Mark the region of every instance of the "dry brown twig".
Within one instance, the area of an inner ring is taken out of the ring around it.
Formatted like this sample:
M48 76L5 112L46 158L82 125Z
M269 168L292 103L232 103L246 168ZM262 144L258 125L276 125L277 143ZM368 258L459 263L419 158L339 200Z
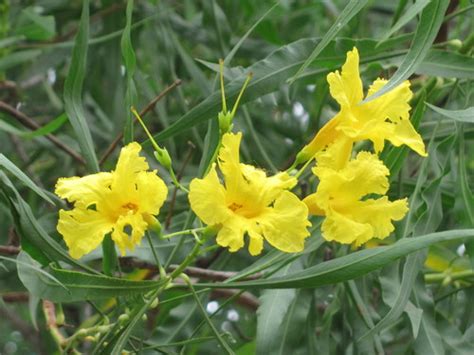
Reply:
M6 103L0 100L0 111L4 112L17 120L21 124L29 129L34 130L41 128L41 126L35 121L22 112L18 110ZM76 152L71 148L57 138L51 134L47 134L43 136L61 150L68 154L78 162L82 164L86 164L85 163L84 159Z
M180 79L176 79L172 84L167 87L149 103L148 103L146 107L141 110L139 114L142 118L155 107L156 104L171 91L182 83ZM99 166L103 164L111 154L117 146L123 137L123 130L116 137L109 146L104 153L99 162ZM133 122L136 123L137 119L135 118Z

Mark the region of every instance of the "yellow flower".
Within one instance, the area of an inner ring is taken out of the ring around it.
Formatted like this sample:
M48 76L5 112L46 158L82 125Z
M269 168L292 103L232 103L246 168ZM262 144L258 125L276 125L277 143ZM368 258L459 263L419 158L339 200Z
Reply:
M355 159L351 160L340 170L333 169L329 167L319 166L313 168L313 172L320 180L316 193L307 196L304 200L312 214L327 216L322 225L322 233L324 238L329 241L333 240L345 244L355 243L357 247L373 238L384 239L395 229L391 220L401 220L408 210L406 198L390 202L386 196L376 198L372 195L383 195L387 192L389 185L388 177L389 171L376 155L368 152L360 152Z
M157 215L167 196L167 188L164 182L157 176L156 171L147 171L149 166L144 157L138 156L142 146L135 142L124 147L121 151L115 171L98 173L82 177L60 178L57 183L55 193L59 196L74 204L74 208L70 210L60 210L57 229L64 239L72 257L78 258L90 252L100 245L106 234L111 233L111 237L124 256L126 249L133 250L135 246L139 244L148 226L158 222L153 216Z
M265 172L249 165L241 164L239 157L239 149L241 138L241 133L234 134L228 133L222 137L222 146L219 153L218 164L225 181L225 186L221 184L214 165L209 173L202 179L192 179L190 186L189 198L192 209L203 222L209 225L218 227L217 243L233 252L243 247L244 243L244 234L248 234L250 240L249 251L251 255L259 255L263 248L263 239L267 240L272 246L286 252L298 252L304 249L304 240L309 234L306 228L312 224L307 220L308 210L305 204L294 194L286 190L296 185L296 179L285 173L279 173L268 178Z
M327 78L331 95L340 105L340 112L327 123L317 134L313 139L300 153L300 160L309 160L319 151L339 139L348 139L351 143L362 140L369 140L373 142L375 151L380 152L384 146L384 140L389 140L393 145L398 146L405 144L422 156L426 156L423 140L413 127L409 119L410 106L409 101L413 95L410 89L410 84L407 80L391 91L367 103L360 104L363 98L363 88L359 73L359 57L358 50L354 47L352 51L348 52L346 61L342 68L342 73L338 71L328 74ZM383 87L387 81L379 78L369 87L368 96L372 95Z

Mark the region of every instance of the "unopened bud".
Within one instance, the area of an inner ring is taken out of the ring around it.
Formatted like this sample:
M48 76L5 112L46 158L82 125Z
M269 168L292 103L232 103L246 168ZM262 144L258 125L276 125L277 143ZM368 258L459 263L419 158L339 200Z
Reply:
M129 315L127 314L121 314L118 318L119 323L124 323L129 320Z
M448 47L453 50L458 50L462 48L463 44L461 40L459 39L453 39L449 41L448 40L447 45Z
M154 151L154 155L157 160L165 169L169 170L171 169L171 165L172 163L171 158L166 148L160 148L160 150L156 150Z
M218 121L221 134L223 134L227 133L231 130L232 122L233 117L232 116L231 112L227 112L221 111L218 115Z
M153 301L150 306L151 309L153 309L157 307L159 303L159 300L157 296Z

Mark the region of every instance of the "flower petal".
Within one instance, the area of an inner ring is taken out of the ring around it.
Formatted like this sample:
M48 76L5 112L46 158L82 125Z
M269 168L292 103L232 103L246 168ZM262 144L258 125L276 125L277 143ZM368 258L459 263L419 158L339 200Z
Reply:
M230 216L231 212L227 207L226 196L226 192L224 188L221 184L217 175L215 165L203 179L194 178L190 183L188 196L190 203L192 209L203 222L209 225L213 225L220 224L227 220Z
M228 191L238 191L243 179L240 167L239 149L242 136L240 132L236 134L227 133L222 136L222 145L219 151L218 158L219 167L225 179L225 186Z
M360 152L355 159L351 160L342 170L338 171L329 168L321 167L316 167L312 170L320 180L316 194L321 199L320 206L324 208L324 202L328 203L330 198L338 199L342 203L345 201L356 201L368 194L385 194L389 186L389 182L387 178L389 171L380 159L374 154L367 152Z
M361 223L367 223L371 225L373 232L369 239L374 238L383 239L389 236L394 229L392 221L402 220L408 211L407 199L402 199L391 202L386 195L378 199L370 199L358 202L354 209L352 214L354 219ZM355 241L357 246L365 243L368 239L360 237Z
M144 157L140 156L141 146L137 142L133 142L122 148L114 173L114 180L112 184L112 189L119 189L125 193L134 189L135 187L135 174L139 172L148 170L149 166Z
M333 142L339 139L343 134L337 129L339 126L343 117L342 113L338 113L337 115L330 120L322 127L319 130L311 142L306 145L301 151L298 155L302 162L307 160L312 159L315 154Z
M77 259L90 252L99 246L104 238L104 236L112 230L113 224L96 211L80 208L76 208L70 211L60 210L59 213L59 219L57 227L58 232L62 235L68 247L71 256Z
M216 241L220 246L229 248L229 252L235 252L240 249L244 246L244 234L247 228L247 221L243 218L238 217L240 216L233 216L229 218L219 231L217 235Z
M351 140L346 137L342 135L342 136L328 146L323 150L316 153L315 157L318 167L325 167L330 168L335 170L339 170L345 167L351 156L352 152L352 148L353 144Z
M361 223L352 219L348 216L337 212L333 209L329 209L321 227L322 235L327 241L336 241L343 244L350 244L359 239L362 240L367 240L373 237L373 230L369 223Z
M388 119L393 122L396 122L400 120L409 120L409 112L411 108L409 102L414 95L410 89L410 81L405 81L389 92L361 106L363 107L364 113L368 119L374 119L378 121L384 121ZM380 90L388 81L384 79L379 78L371 85L368 92L368 97Z
M135 246L139 244L148 226L147 222L143 218L142 214L138 213L130 213L128 214L119 216L113 228L114 228L111 237L118 247L122 255L125 255L126 250L133 250ZM128 226L130 229L130 235L124 229Z
M427 155L424 143L421 137L415 129L409 120L404 120L396 124L393 135L392 135L387 139L396 146L401 146L399 145L405 144L420 155L426 157Z
M311 224L308 220L308 207L295 195L288 191L283 191L279 197L275 201L273 207L268 207L265 213L258 217L256 220L261 229L265 239L274 247L285 252L298 252L304 249L304 239L310 235L307 229Z
M259 255L263 249L263 239L264 239L260 232L256 229L258 228L251 228L248 232L249 238L250 240L248 249L250 254L253 256Z
M328 74L327 78L331 95L342 107L356 106L363 98L363 88L359 73L359 54L357 49L355 46L351 51L347 52L347 56L345 64L342 67L341 73L338 71Z
M137 196L139 203L139 212L153 215L157 215L161 207L165 201L168 193L168 188L160 177L156 173L156 171L148 172L142 171L136 174L136 186Z
M111 190L109 188L112 181L112 174L110 173L103 172L82 177L59 178L55 187L55 193L60 197L67 200L72 203L74 202L77 207L86 208L97 203L103 199L105 193Z
M315 215L323 216L327 213L319 206L319 200L320 202L319 196L315 193L314 193L307 196L303 199L303 201L306 205L310 214Z

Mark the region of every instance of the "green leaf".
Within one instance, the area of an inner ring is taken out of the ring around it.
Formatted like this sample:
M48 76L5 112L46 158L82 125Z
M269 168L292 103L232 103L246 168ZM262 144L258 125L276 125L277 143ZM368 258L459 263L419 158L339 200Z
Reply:
M67 114L63 113L45 125L31 132L22 133L21 136L25 138L32 138L46 135L54 132L60 128L68 119Z
M404 26L410 21L421 11L426 7L431 0L417 0L398 20L381 38L380 40L383 41L389 38L392 34L396 32Z
M64 93L65 111L74 130L81 150L83 154L90 172L98 172L99 168L95 152L91 135L83 108L82 99L82 89L86 71L89 31L89 0L85 0L83 3L82 13L78 32L76 36L69 71L64 84Z
M53 302L72 302L123 297L129 297L142 294L154 290L161 284L156 281L136 281L100 275L95 275L74 271L59 269L51 265L48 276L46 276L44 270L38 270L39 264L24 252L23 262L28 262L28 268L19 263L18 270L19 276L23 284L31 294L39 298L49 300Z
M354 16L358 14L363 7L367 4L368 0L350 0L350 1L339 15L335 22L325 34L314 50L299 69L298 69L296 73L289 81L290 84L297 80L306 69L318 56L323 50L335 37L339 32Z
M394 261L411 253L424 249L435 243L465 239L469 240L474 238L474 229L460 229L428 234L423 236L411 238L405 238L389 246L385 246L358 251L308 268L300 272L293 273L286 276L260 280L223 283L199 283L195 287L226 288L250 288L254 289L267 288L300 288L317 287L354 279L370 272L378 269Z
M421 257L420 253L408 256L408 258L404 265L402 281L399 285L397 292L390 300L391 310L373 327L360 338L358 342L370 337L391 325L406 311L410 296L412 292L412 289L419 271L423 265L424 257Z
M27 7L21 11L18 18L18 22L16 23L14 32L15 34L24 36L30 40L46 41L54 37L56 33L55 26L56 28L55 20L53 16L43 16L37 13L33 7Z
M421 324L419 333L414 344L414 349L416 354L423 354L444 355L445 351L441 336L438 329L434 315L435 312L433 299L428 293L424 285L421 277L420 277L414 288L414 302L417 307L423 310L423 315L421 319Z
M31 61L40 55L43 51L36 49L29 50L25 50L11 53L0 58L0 71L4 71L11 68L24 63Z
M467 216L467 220L470 225L474 225L474 195L471 190L468 181L467 170L467 166L465 156L464 131L462 123L459 128L459 146L458 165L459 187L462 202L463 210L466 216ZM474 267L474 241L470 241L472 242L466 243L466 250L471 262L472 267Z
M310 290L300 290L302 289L296 291L296 295L288 310L285 310L285 316L279 330L280 331L277 337L278 341L275 341L277 348L274 354L283 355L292 353L293 350L301 344L301 341L305 334L301 331L308 322L308 315L310 311L312 294Z
M128 0L126 10L126 24L121 39L121 50L125 68L126 69L127 85L125 104L126 119L124 129L124 143L127 144L134 140L133 127L134 119L130 108L136 105L137 99L137 92L133 76L136 69L136 59L131 40L131 29L133 10L133 0Z
M15 227L21 237L22 248L26 251L33 257L44 265L46 265L52 261L56 262L63 261L69 264L93 273L98 273L95 270L70 257L68 253L64 250L62 246L49 236L38 222L34 216L29 205L22 199L20 195L6 175L0 171L0 180L2 180L2 184L0 184L0 189L6 196L10 203L11 209L15 222Z
M281 89L286 84L286 80L294 74L298 68L306 59L319 40L314 38L299 40L275 50L264 59L255 63L244 71L240 70L240 75L230 82L225 88L227 98L230 103L235 100L247 76L247 72L252 72L253 76L241 100L241 105L270 93ZM311 65L312 69L310 73L304 74L317 77L325 74L329 71L337 68L345 61L345 52L357 46L361 54L362 63L366 63L379 60L381 53L385 53L383 58L387 58L400 56L400 52L391 52L387 54L387 50L406 41L406 35L389 40L376 48L378 42L373 40L367 40L339 39L331 43ZM221 103L220 91L216 90L202 102L190 110L170 126L153 137L157 140L163 140L185 131L196 125L216 116L220 109Z
M67 290L66 286L61 283L60 281L50 274L45 271L41 269L41 265L33 259L25 252L21 251L18 255L16 259L7 258L7 257L0 256L0 260L10 261L17 265L18 273L20 276L20 273L25 271L28 272L33 272L42 276L66 290Z
M365 99L364 102L367 102L379 97L395 88L405 80L409 78L423 62L423 60L427 54L443 22L445 12L449 4L450 0L432 0L429 5L424 8L412 42L412 46L397 70L389 81L379 90L374 94Z
M47 196L45 192L32 181L25 173L6 157L0 153L0 166L11 173L29 188L37 194L42 198L51 204L54 205L53 201Z
M438 76L446 78L474 79L474 58L472 57L456 53L433 49L430 50L420 66L414 71L418 74L421 74L433 76Z
M257 312L257 354L266 354L276 352L279 342L274 340L279 338L279 331L285 316L296 295L295 289L280 289L278 290L267 290L263 291L260 297L260 305ZM285 276L292 272L298 271L302 269L301 262L296 261L286 266L274 275L281 276Z
M0 49L3 48L8 47L12 45L25 39L25 37L23 36L14 36L10 37L4 38L0 40Z
M468 108L463 110L446 110L428 103L426 103L426 105L436 112L446 117L454 120L460 122L470 123L474 123L474 106Z

